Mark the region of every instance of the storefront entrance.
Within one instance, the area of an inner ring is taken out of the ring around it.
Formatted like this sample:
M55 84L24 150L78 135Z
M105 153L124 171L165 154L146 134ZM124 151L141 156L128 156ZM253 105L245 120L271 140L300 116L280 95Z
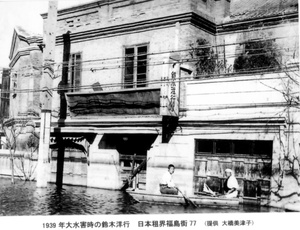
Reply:
M132 175L134 171L143 161L147 159L147 152L157 137L157 135L153 134L104 134L99 144L99 149L116 149L119 154L119 158L120 172L121 180L124 182ZM146 180L147 162L142 169L134 178L130 186L133 188L146 189Z

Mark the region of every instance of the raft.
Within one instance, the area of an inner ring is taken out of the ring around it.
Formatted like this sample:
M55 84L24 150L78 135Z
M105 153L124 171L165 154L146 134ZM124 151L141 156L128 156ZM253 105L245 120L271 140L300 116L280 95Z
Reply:
M130 191L125 191L130 194L133 198L135 200L139 202L153 203L171 205L182 205L186 204L186 202L182 195L156 194L152 194L148 193L144 190L140 190ZM189 196L189 199L193 201L197 206L207 206L225 208L238 208L239 206L239 199L237 198L226 198L216 197L201 195L196 195L192 196Z

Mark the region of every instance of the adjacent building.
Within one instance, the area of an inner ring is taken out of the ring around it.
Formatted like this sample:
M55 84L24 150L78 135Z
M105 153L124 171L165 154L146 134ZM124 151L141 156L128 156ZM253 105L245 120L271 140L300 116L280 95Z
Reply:
M11 48L9 56L10 62L9 66L10 68L10 86L11 92L10 96L9 117L11 118L26 117L39 118L40 109L39 102L39 92L41 76L42 56L42 49L38 46L42 43L42 39L41 35L26 31L23 27L16 27L13 33Z
M27 180L31 180L35 178L35 171L37 159L36 149L38 145L38 134L35 129L35 123L40 121L40 105L39 92L41 76L42 56L42 51L39 46L42 42L42 36L28 31L21 27L17 27L14 29L9 57L10 59L9 68L3 69L1 96L1 105L0 112L1 128L0 173L1 176L9 176L13 173L17 177L22 177ZM13 162L11 156L14 156Z

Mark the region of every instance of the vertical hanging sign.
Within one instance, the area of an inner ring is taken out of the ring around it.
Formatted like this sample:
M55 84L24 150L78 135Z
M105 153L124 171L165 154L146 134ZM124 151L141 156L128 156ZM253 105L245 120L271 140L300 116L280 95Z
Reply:
M169 73L169 76L162 79L161 101L161 106L160 115L167 116L174 116L178 117L179 115L179 91L180 69L180 65L179 63L175 63L171 65Z
M160 115L165 116L169 116L178 117L179 115L179 102L180 76L180 54L177 52L175 52L170 55L168 59L169 63L171 63L168 67L168 76L163 78L162 80L161 95L161 104ZM174 45L174 51L178 51L179 46L180 28L180 22L176 22L174 30L175 28Z

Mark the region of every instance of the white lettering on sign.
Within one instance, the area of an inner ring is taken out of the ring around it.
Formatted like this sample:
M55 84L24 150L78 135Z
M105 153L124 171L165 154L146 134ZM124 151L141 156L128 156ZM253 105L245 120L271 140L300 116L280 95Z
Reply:
M171 72L171 76L170 93L170 98L169 109L172 113L173 112L175 111L176 95L176 72L174 71Z
M170 116L178 116L179 110L179 66L177 63L176 65L172 65L171 70L168 77L163 77L162 80L163 81L161 89L161 98L160 113L161 115Z

